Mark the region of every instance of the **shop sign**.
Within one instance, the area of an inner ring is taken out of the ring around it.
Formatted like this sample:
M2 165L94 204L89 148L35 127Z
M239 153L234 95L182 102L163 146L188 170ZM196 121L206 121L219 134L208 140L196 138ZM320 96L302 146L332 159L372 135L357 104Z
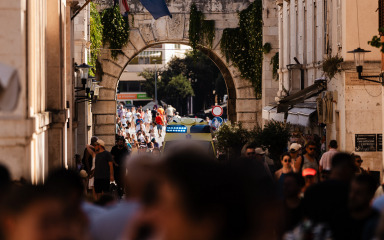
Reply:
M120 93L118 94L117 95L117 100L132 100L136 99L143 100L150 100L151 98L145 93Z
M356 134L355 137L355 151L358 152L375 152L377 149L377 135L375 134Z
M142 94L137 94L137 99L151 99L149 96L148 97L146 93Z

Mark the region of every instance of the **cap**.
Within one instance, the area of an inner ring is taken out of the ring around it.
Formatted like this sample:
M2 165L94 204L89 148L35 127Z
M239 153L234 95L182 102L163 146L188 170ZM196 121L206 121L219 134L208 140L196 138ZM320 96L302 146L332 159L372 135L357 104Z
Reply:
M291 151L289 152L295 152L301 149L302 146L300 144L296 143L292 143L290 146L289 150Z
M83 168L79 173L79 174L81 178L85 178L89 176L88 175L87 173Z
M256 148L255 151L256 154L260 155L264 155L265 153L262 148Z
M100 139L99 139L95 142L104 147L105 145L104 141Z
M308 176L315 176L317 172L315 169L311 168L307 168L302 171L302 175L303 177Z

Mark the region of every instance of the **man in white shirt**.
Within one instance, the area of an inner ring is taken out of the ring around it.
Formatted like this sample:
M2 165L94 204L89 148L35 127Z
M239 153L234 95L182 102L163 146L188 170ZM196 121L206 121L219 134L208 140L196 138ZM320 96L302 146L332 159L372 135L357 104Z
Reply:
M337 153L338 153L337 148L338 148L338 144L336 140L331 140L329 146L329 151L324 153L321 158L319 164L319 172L322 173L326 173L330 171L331 170L332 160L333 156Z
M132 122L132 113L130 109L127 109L126 116L126 118L129 124L130 123Z

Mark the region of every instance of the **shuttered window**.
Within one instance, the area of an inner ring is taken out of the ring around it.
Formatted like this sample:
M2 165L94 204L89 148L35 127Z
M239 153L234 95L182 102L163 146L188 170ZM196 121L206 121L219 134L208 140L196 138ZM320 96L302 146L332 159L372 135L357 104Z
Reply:
M379 15L379 29L384 28L384 0L380 0L378 1L379 3L379 9L378 7ZM379 34L383 36L384 34L383 32L379 32L381 33Z

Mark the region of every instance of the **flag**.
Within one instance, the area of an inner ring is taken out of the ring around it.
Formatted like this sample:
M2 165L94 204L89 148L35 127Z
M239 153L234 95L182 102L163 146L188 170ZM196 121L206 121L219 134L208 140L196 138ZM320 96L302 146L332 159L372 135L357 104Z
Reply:
M149 11L154 18L155 20L161 17L169 15L172 19L172 16L165 2L165 0L140 0L140 1L145 8Z
M129 10L129 4L128 6L127 0L119 0L119 4L121 16L122 14L124 17L128 17L129 12L130 8Z

